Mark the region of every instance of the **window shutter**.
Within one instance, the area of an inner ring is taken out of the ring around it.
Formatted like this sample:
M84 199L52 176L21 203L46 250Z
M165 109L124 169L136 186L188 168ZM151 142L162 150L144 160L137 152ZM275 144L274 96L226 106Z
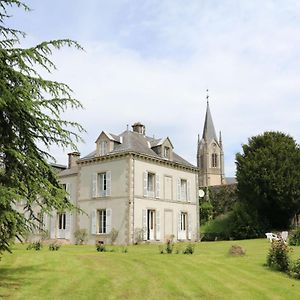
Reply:
M190 193L190 182L188 179L187 184L187 201L190 202L191 202Z
M93 198L97 197L97 173L93 173L92 178L92 196Z
M161 238L160 222L160 211L157 210L156 213L156 240L160 240Z
M71 238L71 213L69 212L67 212L65 213L66 217L65 233L65 238L70 240Z
M95 210L94 209L91 213L91 234L96 234L96 221L97 211Z
M156 191L155 189L156 194L156 198L160 198L160 180L159 175L154 176L156 177Z
M177 229L178 233L177 231L178 236L177 239L180 240L182 239L181 228L181 214L179 211L178 215L177 224Z
M51 239L55 239L56 235L56 226L57 228L56 224L57 216L56 212L52 212L52 214L50 222L50 237Z
M107 208L106 211L106 234L109 234L111 232L112 216L112 210L111 208Z
M67 198L70 202L71 196L71 184L70 183L66 183L66 190L67 194Z
M180 200L181 198L181 180L179 177L177 180L177 200Z
M147 240L147 210L143 209L142 212L142 223L143 235L143 239L146 240Z
M143 177L144 175L143 180L143 194L146 198L148 196L148 192L147 189L148 181L147 183L148 179L148 172L144 172Z
M111 171L107 171L106 174L106 196L110 196L111 194Z
M188 215L188 239L191 240L192 238L192 218L190 212Z

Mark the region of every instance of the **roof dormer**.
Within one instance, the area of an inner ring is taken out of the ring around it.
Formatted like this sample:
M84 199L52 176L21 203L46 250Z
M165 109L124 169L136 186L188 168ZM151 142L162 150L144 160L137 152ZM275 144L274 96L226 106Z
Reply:
M114 150L115 144L120 144L121 142L120 137L113 135L104 131L102 131L96 141L96 152L98 156L101 156L106 155L110 152Z
M174 148L168 136L167 138L155 141L152 142L152 150L154 151L160 156L165 159L171 160L172 162L173 158L173 150Z

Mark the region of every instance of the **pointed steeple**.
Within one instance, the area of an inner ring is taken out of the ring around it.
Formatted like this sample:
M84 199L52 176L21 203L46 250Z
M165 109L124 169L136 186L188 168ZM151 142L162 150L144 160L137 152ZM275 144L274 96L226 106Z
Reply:
M218 141L215 130L211 114L209 106L208 95L207 96L207 107L206 112L205 121L204 125L202 138L207 141L213 139L216 141Z

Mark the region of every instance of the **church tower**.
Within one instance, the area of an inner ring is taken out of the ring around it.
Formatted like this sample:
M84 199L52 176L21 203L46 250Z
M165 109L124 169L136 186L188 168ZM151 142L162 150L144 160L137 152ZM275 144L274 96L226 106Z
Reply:
M215 130L209 106L208 95L207 97L207 105L204 126L203 131L202 138L198 135L197 163L199 170L199 187L203 187L219 185L225 184L224 167L224 156L222 142L221 131L218 140Z

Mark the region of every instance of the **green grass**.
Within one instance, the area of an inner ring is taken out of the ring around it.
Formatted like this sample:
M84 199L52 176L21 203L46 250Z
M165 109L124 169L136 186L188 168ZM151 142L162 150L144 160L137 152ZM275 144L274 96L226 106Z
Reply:
M0 298L11 299L153 299L300 299L300 280L291 279L283 273L272 271L265 267L266 256L270 245L266 239L229 242L204 242L197 244L194 255L172 254L159 254L158 245L141 245L128 247L128 253L121 253L121 247L114 247L117 252L109 253L97 253L94 246L64 246L57 252L50 251L45 247L40 251L26 250L26 245L16 245L13 250L13 254L6 253L0 262ZM231 244L238 244L244 247L248 253L243 257L231 257L227 254ZM294 247L293 259L300 257L300 247Z

